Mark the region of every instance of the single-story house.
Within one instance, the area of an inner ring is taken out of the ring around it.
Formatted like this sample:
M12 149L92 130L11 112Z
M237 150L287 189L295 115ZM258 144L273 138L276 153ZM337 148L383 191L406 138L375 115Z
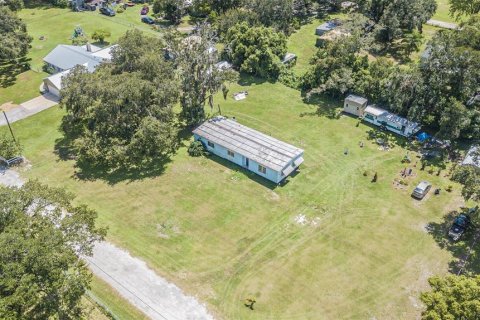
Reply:
M276 139L260 132L240 124L236 121L222 116L218 116L205 122L193 130L194 137L196 141L201 141L208 151L218 156L228 160L275 183L279 183L297 169L304 160L303 158L304 150Z
M469 165L474 166L480 168L480 146L478 145L474 145L476 146L472 146L467 153L465 158L462 162L462 165Z
M322 24L316 28L315 34L320 36L328 32L333 30L339 26L340 25L339 21L333 20L332 20Z
M107 47L103 49L89 44L83 46L63 45L59 45L50 52L43 60L48 68L54 71L54 74L44 79L44 89L57 96L59 96L63 77L67 75L72 68L78 65L84 65L89 72L93 72L101 63L110 62L112 58L111 51L115 46Z
M360 117L362 117L365 109L367 106L368 100L365 98L360 96L354 95L348 95L344 102L344 107L343 111L350 114Z
M421 127L418 123L409 120L372 105L366 107L363 113L363 120L378 126L383 126L388 130L406 137L413 135L419 131Z

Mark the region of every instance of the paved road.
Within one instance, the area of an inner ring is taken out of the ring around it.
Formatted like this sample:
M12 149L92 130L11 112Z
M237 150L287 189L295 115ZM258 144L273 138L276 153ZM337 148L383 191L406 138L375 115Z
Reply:
M18 106L6 111L7 116L11 124L12 123L38 113L53 106L57 105L59 101L57 97L48 93L46 93L33 99L23 103ZM0 126L8 125L3 114L0 114Z
M426 24L429 25L442 28L449 29L458 29L459 25L455 23L451 23L438 20L431 19L427 21Z
M207 308L193 297L185 295L176 285L167 281L148 268L145 262L132 256L127 252L107 242L102 242L95 245L93 257L84 257L93 273L101 278L118 291L120 295L143 312L150 318L156 320L213 320L213 316L209 314ZM20 186L24 183L17 171L0 169L0 184L11 186Z

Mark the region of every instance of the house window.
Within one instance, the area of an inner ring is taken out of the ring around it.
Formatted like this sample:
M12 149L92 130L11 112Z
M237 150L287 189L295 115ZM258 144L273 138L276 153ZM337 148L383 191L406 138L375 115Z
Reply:
M207 143L210 148L214 148L215 146L213 142L208 141Z
M228 156L233 157L235 156L234 152L233 152L230 150L227 151L228 155Z
M262 166L263 165L258 165L258 171L261 173L266 174L266 167Z

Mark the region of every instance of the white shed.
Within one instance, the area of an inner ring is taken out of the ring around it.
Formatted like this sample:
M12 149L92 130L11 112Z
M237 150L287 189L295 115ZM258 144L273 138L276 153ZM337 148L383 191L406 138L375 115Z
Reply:
M344 102L344 107L343 111L350 114L360 117L363 116L364 111L367 106L368 101L367 99L360 96L354 95L348 95Z

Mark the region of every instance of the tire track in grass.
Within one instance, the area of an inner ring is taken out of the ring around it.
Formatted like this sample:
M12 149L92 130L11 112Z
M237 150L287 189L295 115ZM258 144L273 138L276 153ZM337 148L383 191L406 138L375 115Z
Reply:
M276 230L272 231L277 233L277 238L270 241L269 246L265 245L262 249L264 250L259 250L255 255L260 257L256 259L263 259L261 258L265 253L265 251L270 251L279 247L281 243L285 241L283 233L278 231L277 227ZM316 192L317 188L321 185L325 185L324 180L329 180L327 179L331 177L325 177L323 180L319 181L315 187L310 191L310 194ZM253 257L249 260L253 260L250 265L245 267L248 271L248 266L252 271L252 265L258 263ZM343 171L343 175L348 176L352 173L349 171L356 171L354 170L358 169L355 167L348 171ZM225 293L224 291L224 296L228 296L228 295L232 289L230 287ZM320 193L320 195L324 193L328 189L328 185ZM285 215L287 222L292 217ZM302 243L310 240L310 238L305 238ZM375 157L383 157L383 154L380 154ZM247 274L243 276L244 278L249 276L248 272ZM329 182L330 184L334 184L334 182ZM302 211L297 208L296 211ZM232 318L236 316L231 314ZM274 240L277 243L273 244ZM226 308L231 310L233 308ZM304 209L307 206L303 206ZM261 245L262 243L257 244ZM232 282L233 280L229 281Z

